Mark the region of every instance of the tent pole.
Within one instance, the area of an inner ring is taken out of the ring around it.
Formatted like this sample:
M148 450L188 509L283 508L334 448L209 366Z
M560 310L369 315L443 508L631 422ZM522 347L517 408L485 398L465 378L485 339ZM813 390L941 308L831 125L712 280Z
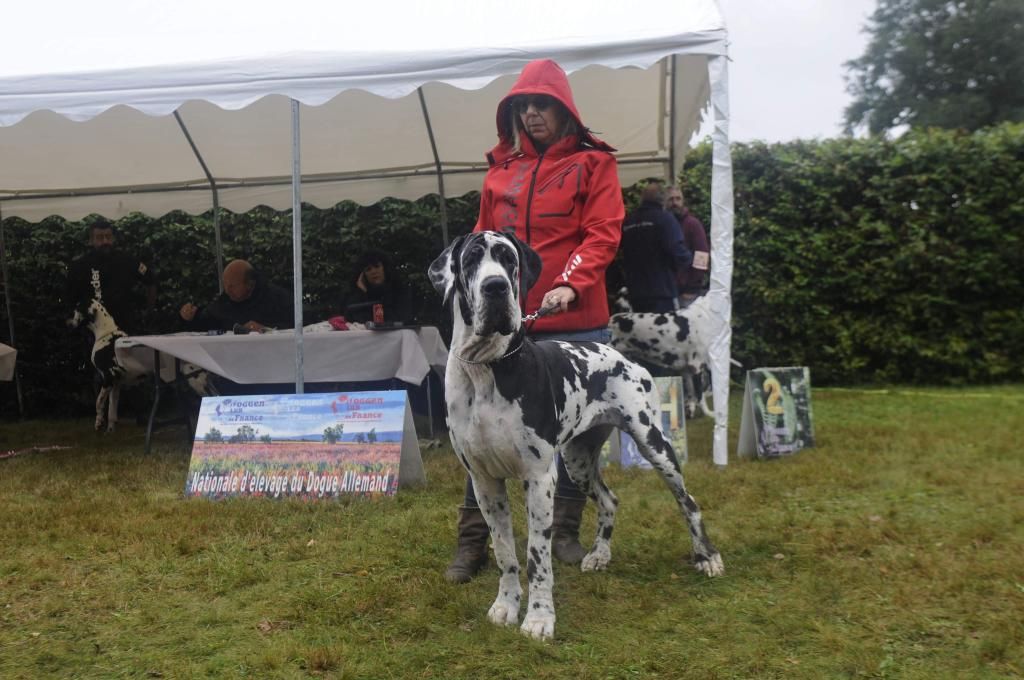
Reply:
M223 294L223 251L219 217L219 193L216 181L210 171L177 110L173 114L209 182L212 193L214 216L213 215L216 246L216 255L218 292Z
M437 174L438 188L440 199L440 214L443 240L443 244L446 248L449 243L449 239L445 192L444 187L444 179L441 162L439 157L430 119L422 87L418 87L417 91L419 98L435 164Z
M675 152L676 148L676 110L677 64L677 55L673 54L670 58L669 72L670 76L669 95L669 136L670 138L668 152L669 180L670 185L675 186L678 182L678 175Z
M714 125L712 133L711 222L711 270L708 296L712 319L717 323L709 348L711 366L715 424L713 432L713 462L721 468L728 463L728 410L732 304L731 297L731 283L733 268L733 243L734 209L732 162L729 139L728 55L709 56L708 72L711 91L710 98Z
M3 224L2 206L0 208L0 273L2 273L3 287L6 309L8 318L10 342L13 347L17 348L15 336L10 294L8 266ZM19 371L15 363L14 377L16 393L20 418L24 416L24 406Z
M302 394L304 390L304 370L303 366L304 352L303 342L302 275L301 185L301 160L299 114L300 102L291 98L292 142L292 217L293 241L293 290L294 300L296 367L295 394Z

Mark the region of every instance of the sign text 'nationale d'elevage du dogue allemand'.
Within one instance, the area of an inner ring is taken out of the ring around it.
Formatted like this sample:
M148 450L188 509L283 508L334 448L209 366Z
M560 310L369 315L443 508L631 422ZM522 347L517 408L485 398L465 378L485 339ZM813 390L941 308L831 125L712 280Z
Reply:
M422 463L406 391L376 391L372 392L259 395L203 398L185 489L186 497L253 497L323 499L352 495L393 495L401 485L424 482Z

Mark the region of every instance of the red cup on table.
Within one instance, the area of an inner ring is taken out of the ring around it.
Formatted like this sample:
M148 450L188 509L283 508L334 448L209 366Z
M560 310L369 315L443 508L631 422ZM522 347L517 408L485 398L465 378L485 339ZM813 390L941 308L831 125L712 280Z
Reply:
M375 324L380 324L384 322L384 313L382 304L374 304L372 309L373 313L373 320Z

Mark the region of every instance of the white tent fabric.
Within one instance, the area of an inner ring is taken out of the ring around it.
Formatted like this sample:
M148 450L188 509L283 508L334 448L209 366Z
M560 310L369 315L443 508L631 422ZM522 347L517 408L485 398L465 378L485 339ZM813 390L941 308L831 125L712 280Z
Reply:
M437 192L439 167L448 197L479 188L486 150L495 143L494 107L525 63L536 58L554 58L568 73L583 121L618 150L623 185L647 176L670 176L677 170L703 110L711 101L717 124L715 162L712 294L721 299L722 335L715 351L716 462L724 465L731 254L731 184L723 195L727 159L726 28L715 0L655 0L640 7L575 0L514 5L456 0L343 3L320 0L292 0L286 3L184 0L169 5L145 0L101 0L54 9L50 3L19 3L5 10L5 38L0 43L0 218L18 216L33 222L55 214L74 220L95 212L115 219L137 210L157 217L175 208L198 214L214 206L211 183L182 130L186 130L217 186L220 206L240 212L261 204L284 210L292 207L292 101L301 102L301 198L322 208L347 199L369 204L387 196L410 199Z
M54 82L33 78L0 83L0 121L21 121L0 129L0 199L3 214L37 221L55 213L74 220L96 211L114 219L135 211L159 216L175 208L198 214L213 207L208 181L171 113L176 109L219 186L221 206L240 213L260 204L287 210L291 204L291 151L289 98L270 91L244 108L229 110L194 97L206 95L232 105L252 98L236 99L234 83L218 81L220 70L210 74L194 66L189 78L165 78L166 85L154 91L155 76L131 72L132 81L98 94L90 91L96 76ZM480 187L485 152L496 142L494 114L497 103L510 85L526 60L518 56L490 74L491 82L473 91L433 79L476 69L479 54L468 53L444 73L416 73L421 79L393 91L413 94L390 100L360 89L333 90L314 74L346 67L344 54L319 58L285 57L283 64L296 66L296 77L324 88L306 96L318 105L302 107L303 200L326 208L345 198L369 205L386 195L411 200L438 191L434 159L421 104L413 86L421 87L445 177L446 195L457 196ZM570 75L575 97L588 125L619 149L624 182L666 173L668 153L666 61L646 70L611 70L602 66L587 67ZM676 157L680 158L700 121L701 106L707 101L707 68L704 56L678 58ZM266 73L267 63L247 64L245 72ZM125 105L109 106L119 96L137 106L152 116ZM385 74L364 85L392 85ZM46 91L34 97L15 95L29 88ZM198 90L186 97L182 92L190 78ZM47 107L24 116L33 97L38 106ZM59 106L61 86L72 105ZM119 80L128 76L119 72L98 75ZM338 78L337 87L351 87L347 78ZM614 106L609 105L608 92L615 93ZM384 61L366 68L386 68Z

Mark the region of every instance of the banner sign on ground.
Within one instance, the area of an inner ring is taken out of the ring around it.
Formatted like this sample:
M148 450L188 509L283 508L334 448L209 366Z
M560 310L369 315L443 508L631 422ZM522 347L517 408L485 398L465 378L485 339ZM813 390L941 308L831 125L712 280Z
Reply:
M662 429L671 442L681 465L686 463L688 456L684 411L684 397L682 380L679 376L654 378L661 405L661 421ZM606 465L610 462L617 462L623 467L634 467L651 470L651 464L640 454L634 441L629 434L615 429L602 449L602 464Z
M399 486L426 482L406 391L360 392L207 397L202 400L184 496L213 498L240 497L300 498L316 500L346 496L393 495Z
M747 372L737 455L765 458L775 458L791 454L806 448L814 448L814 438L809 367L756 368Z

